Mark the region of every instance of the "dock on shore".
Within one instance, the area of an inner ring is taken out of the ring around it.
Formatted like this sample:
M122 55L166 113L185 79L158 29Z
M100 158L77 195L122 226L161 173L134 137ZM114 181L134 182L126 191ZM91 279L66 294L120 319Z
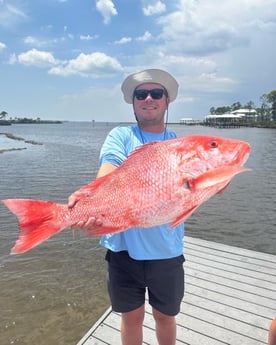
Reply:
M177 318L177 345L183 344L188 345L267 345L268 333L271 320L276 317L276 255L271 255L185 236L185 294L181 307L181 311ZM120 315L108 309L96 323L82 338L77 345L120 345ZM144 344L151 345L157 345L154 321L151 314L151 307L146 304L146 314L144 322Z

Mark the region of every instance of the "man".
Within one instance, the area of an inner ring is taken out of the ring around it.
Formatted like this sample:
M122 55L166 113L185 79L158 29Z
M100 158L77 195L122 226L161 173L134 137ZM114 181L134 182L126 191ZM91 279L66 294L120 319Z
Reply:
M152 307L152 312L156 325L156 335L160 345L174 345L176 341L176 322L175 317L179 311L184 292L183 245L184 225L179 225L174 230L169 229L168 223L163 225L147 229L141 228L133 228L119 233L106 235L101 238L101 245L107 248L106 259L108 263L108 289L113 310L121 313L121 337L123 345L141 345L143 340L142 328L145 311L145 293L148 292L149 303ZM100 167L97 177L103 176L111 172L119 166L135 148L148 142L175 138L176 134L167 128L168 104L176 99L178 90L178 84L174 77L165 71L157 69L149 69L128 76L124 81L121 88L126 102L132 104L137 124L126 127L116 127L110 131L102 147L100 155ZM75 227L90 228L101 223L100 219L91 218L85 222L78 223ZM69 207L73 206L78 199L78 192L69 197Z
M268 341L268 345L276 345L276 318L274 318L271 322L269 332Z

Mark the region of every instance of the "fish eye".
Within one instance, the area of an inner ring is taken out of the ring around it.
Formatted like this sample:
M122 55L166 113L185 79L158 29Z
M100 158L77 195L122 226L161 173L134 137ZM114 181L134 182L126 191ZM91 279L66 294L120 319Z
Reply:
M209 141L211 142L209 143L211 148L217 148L218 147L218 143L214 140L213 141Z

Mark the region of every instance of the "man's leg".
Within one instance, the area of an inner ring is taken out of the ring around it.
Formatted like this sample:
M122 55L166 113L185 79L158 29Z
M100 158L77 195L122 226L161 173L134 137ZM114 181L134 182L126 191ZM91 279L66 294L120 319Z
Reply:
M274 319L273 319L270 325L269 334L268 345L276 345L276 318Z
M175 345L176 341L176 321L174 316L172 316L166 315L160 312L153 308L152 311L156 324L156 334L159 345Z
M121 335L122 345L142 345L143 339L143 326L144 314L145 310L144 309L144 305L142 305L142 306L132 311L124 313L122 313L121 318Z

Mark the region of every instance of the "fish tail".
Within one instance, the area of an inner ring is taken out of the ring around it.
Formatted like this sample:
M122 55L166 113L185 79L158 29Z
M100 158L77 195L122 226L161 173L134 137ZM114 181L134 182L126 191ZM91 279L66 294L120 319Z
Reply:
M26 252L64 229L67 225L66 223L65 206L63 205L48 201L24 199L6 199L2 201L9 210L17 216L20 230L19 237L11 251L11 254L18 254Z

